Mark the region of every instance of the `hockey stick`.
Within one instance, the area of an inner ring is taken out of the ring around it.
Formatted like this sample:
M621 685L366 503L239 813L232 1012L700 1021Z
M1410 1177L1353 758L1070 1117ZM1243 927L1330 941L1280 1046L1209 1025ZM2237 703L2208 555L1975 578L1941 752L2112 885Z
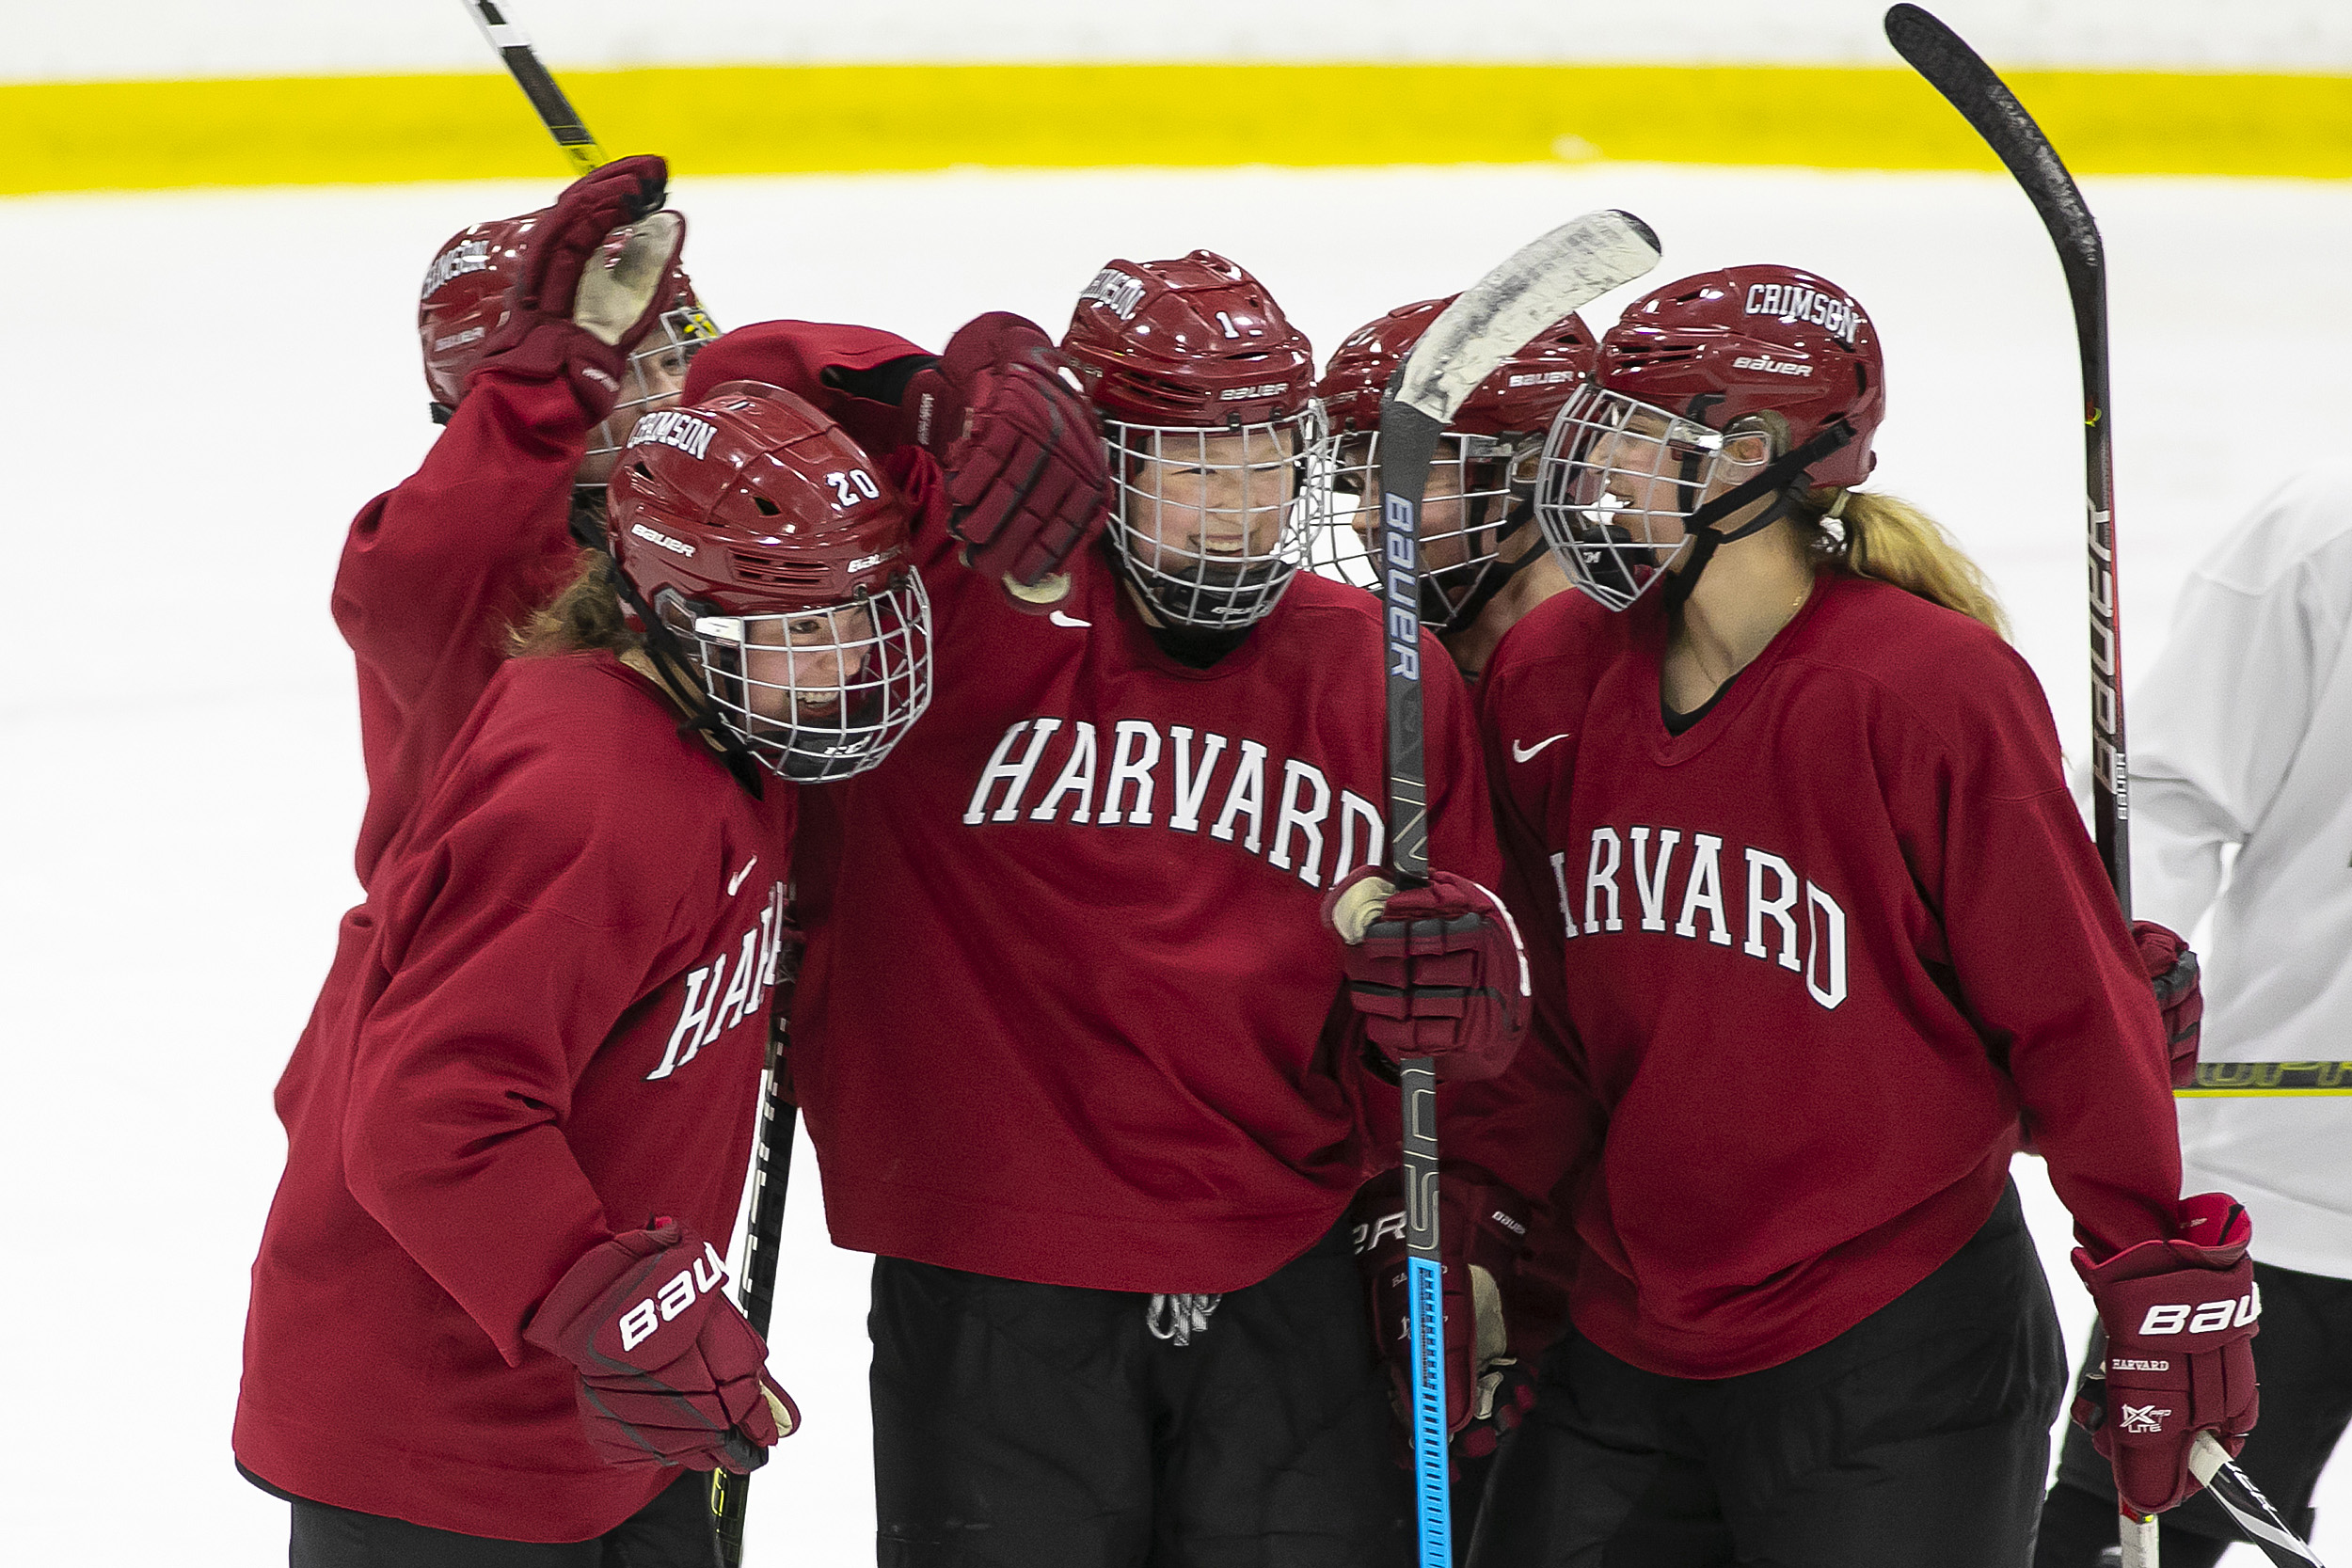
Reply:
M519 25L508 21L496 0L463 0L491 47L497 51L546 126L580 174L591 173L608 160L576 111L536 55L531 40Z
M1638 217L1613 210L1581 216L1523 247L1454 300L1418 341L1383 400L1378 431L1388 663L1385 676L1390 878L1399 888L1424 884L1429 874L1418 570L1418 515L1438 437L1465 400L1503 360L1560 317L1650 270L1661 255L1655 235ZM1448 1503L1436 1080L1432 1059L1419 1056L1401 1064L1403 1178L1407 1218L1407 1279L1414 1375L1412 1425L1421 1568L1452 1568L1454 1560Z
M2126 919L2131 908L2128 820L2128 768L2125 751L2114 531L2106 266L2101 235L2078 188L2047 138L1997 74L1951 29L1915 4L1897 4L1886 12L1883 24L1891 45L1960 112L2010 170L2039 213L2057 249L2074 311L2084 394L2090 631L2095 836ZM2155 1521L2126 1516L2122 1537L2124 1568L2155 1568ZM2224 1489L2259 1501L2262 1495L2215 1444L2211 1488L2230 1507ZM2317 1562L2307 1547L2278 1523L2253 1540L2278 1561ZM2296 1555L2280 1559L2268 1533L2289 1542ZM2248 1072L2289 1064L2214 1064ZM2230 1508L2250 1532L2247 1515Z

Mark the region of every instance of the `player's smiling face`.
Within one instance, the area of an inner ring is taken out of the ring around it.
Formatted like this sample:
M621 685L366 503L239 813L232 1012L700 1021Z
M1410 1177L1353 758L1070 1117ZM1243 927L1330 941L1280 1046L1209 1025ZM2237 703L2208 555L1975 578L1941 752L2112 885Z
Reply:
M1256 428L1242 431L1160 435L1158 456L1135 459L1132 488L1146 500L1135 524L1146 546L1157 546L1165 571L1172 564L1170 558L1203 557L1213 570L1221 561L1237 566L1246 560L1262 560L1275 551L1296 484L1297 436L1293 430Z
M1681 517L1751 477L1771 458L1770 440L1758 432L1731 436L1716 447L1709 432L1657 410L1637 409L1620 427L1597 435L1581 460L1578 499L1586 506L1637 524L1643 542L1662 550L1671 548L1687 537Z
M779 725L837 717L872 648L875 630L872 613L862 606L823 613L746 619L742 654L750 710L755 717Z

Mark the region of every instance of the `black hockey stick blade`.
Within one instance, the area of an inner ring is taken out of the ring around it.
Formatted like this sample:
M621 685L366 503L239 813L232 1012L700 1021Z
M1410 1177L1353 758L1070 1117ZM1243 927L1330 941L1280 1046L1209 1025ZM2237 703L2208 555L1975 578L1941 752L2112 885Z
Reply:
M1960 112L2007 166L2037 208L2058 246L2070 277L2079 269L2099 270L2105 263L2100 235L2076 185L2045 135L1995 72L1949 27L1917 5L1899 4L1887 10L1883 24L1891 45Z
M2280 1568L2325 1568L2315 1552L2286 1526L2268 1500L2236 1465L2210 1432L2201 1433L2191 1449L2190 1469L2232 1516L2247 1539Z
M464 0L469 14L512 73L552 136L580 174L590 173L608 160L572 105L540 60L527 33L507 18L497 0Z

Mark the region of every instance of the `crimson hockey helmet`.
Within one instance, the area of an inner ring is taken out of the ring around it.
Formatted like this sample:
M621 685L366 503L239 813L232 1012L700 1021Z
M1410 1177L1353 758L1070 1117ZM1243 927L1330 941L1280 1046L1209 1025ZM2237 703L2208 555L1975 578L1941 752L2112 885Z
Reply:
M437 420L445 420L463 396L466 377L479 360L482 343L504 322L517 264L544 211L468 226L442 246L428 268L421 290L418 321L425 377ZM668 302L655 327L631 353L631 372L606 430L616 433L645 407L674 400L686 359L699 344L717 336L716 328L698 304L691 280L681 267L672 266ZM618 449L617 435L591 436L591 453L608 453Z
M1213 630L1245 629L1271 611L1329 517L1329 445L1313 388L1313 350L1257 279L1232 262L1203 248L1173 261L1107 263L1084 289L1061 347L1103 416L1116 493L1109 535L1123 568L1165 623Z
M1498 561L1504 542L1532 520L1531 497L1544 436L1559 408L1594 370L1593 334L1573 311L1546 328L1475 388L1442 436L1429 474L1419 537L1423 619L1441 635L1467 627L1511 577L1543 554L1530 549L1509 563ZM1356 330L1335 351L1316 389L1337 441L1336 484L1347 520L1369 546L1378 520L1377 426L1382 397L1407 355L1455 295L1403 306Z
M909 508L894 485L839 428L792 393L754 382L719 385L695 405L648 412L636 422L611 483L607 529L633 622L646 633L649 650L701 689L709 710L696 717L716 740L787 779L805 782L846 777L876 766L928 705L930 689L930 607L908 553Z
M1600 341L1596 376L1562 410L1548 439L1537 512L1549 537L1580 587L1613 609L1629 604L1687 549L1691 558L1670 594L1684 597L1715 546L1770 525L1811 488L1859 484L1876 464L1870 442L1884 412L1883 361L1873 328L1863 309L1836 285L1791 267L1747 264L1673 282L1632 305ZM1775 503L1728 534L1711 526L1768 495Z

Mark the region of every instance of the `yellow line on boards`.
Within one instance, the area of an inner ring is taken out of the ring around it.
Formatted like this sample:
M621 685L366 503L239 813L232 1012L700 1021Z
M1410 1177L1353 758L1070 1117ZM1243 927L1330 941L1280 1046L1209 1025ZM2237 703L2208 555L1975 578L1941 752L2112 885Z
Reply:
M922 169L971 165L1017 167L1324 166L1615 160L1896 169L1989 169L1997 166L1957 115L1905 69L1449 65L752 65L564 73L564 87L610 150L663 151L680 172L707 174ZM510 79L480 74L0 85L0 191L23 192L549 176L562 164ZM2352 178L2352 77L2021 71L2010 82L2077 172Z

